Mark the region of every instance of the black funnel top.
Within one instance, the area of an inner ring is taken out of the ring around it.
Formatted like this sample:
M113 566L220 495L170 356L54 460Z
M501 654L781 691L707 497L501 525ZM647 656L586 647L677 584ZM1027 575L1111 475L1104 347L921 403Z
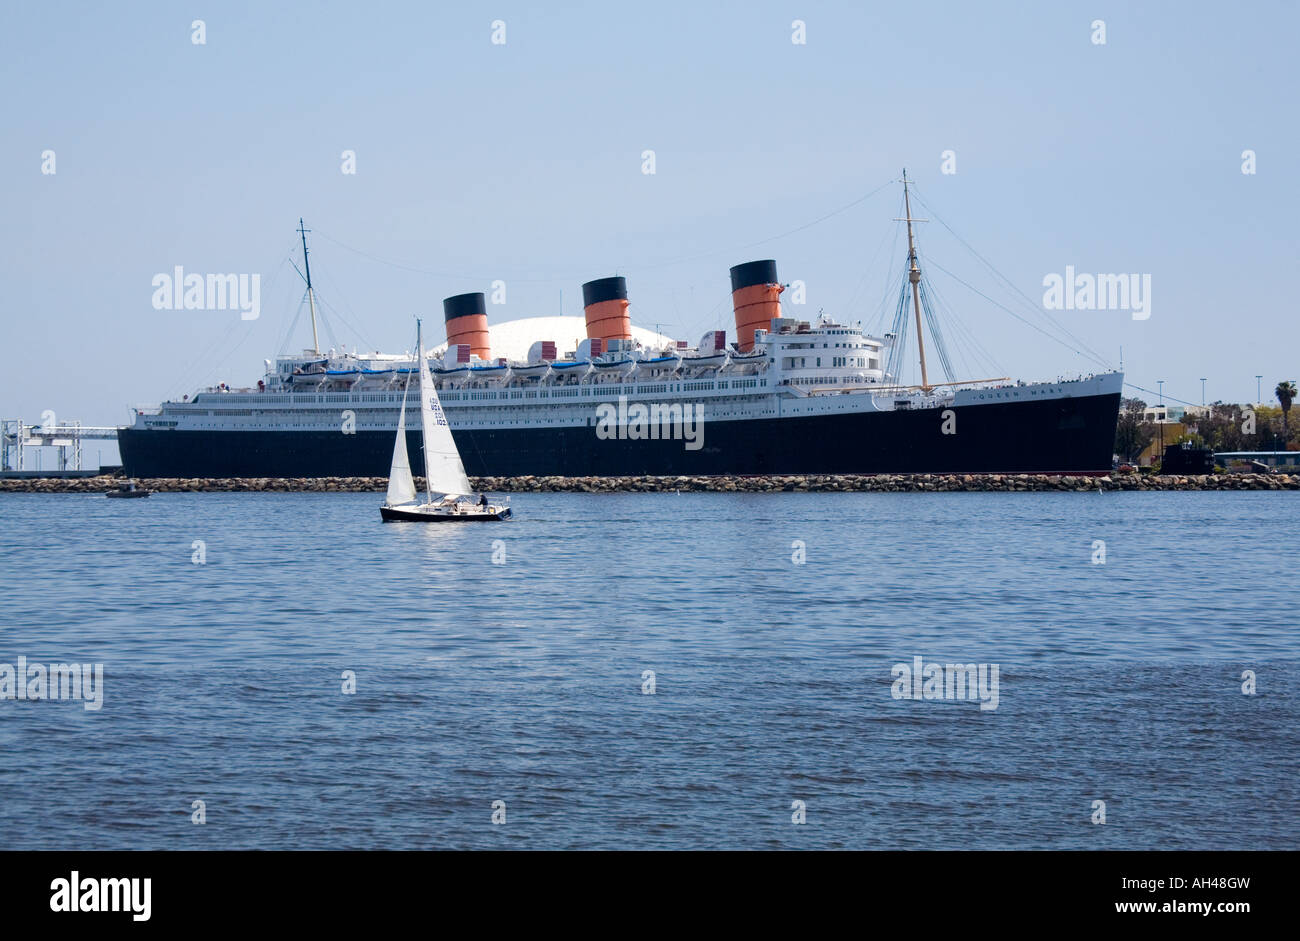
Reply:
M458 295L443 300L445 321L449 321L463 316L486 315L485 295L481 292Z
M753 261L735 266L730 269L732 293L749 286L773 283L779 283L775 261L770 259Z
M584 308L603 301L621 299L627 299L626 278L618 276L589 281L582 286Z

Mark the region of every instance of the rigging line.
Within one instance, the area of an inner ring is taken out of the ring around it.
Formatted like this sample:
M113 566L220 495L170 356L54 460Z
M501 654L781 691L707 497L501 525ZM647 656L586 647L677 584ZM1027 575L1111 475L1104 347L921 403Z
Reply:
M805 230L821 223L864 202L896 182L892 179L864 195L814 220L782 233L732 248L720 249L693 256L688 256L668 261L642 265L622 266L632 271L653 269L711 257L725 252L729 254L781 239Z
M711 324L713 329L727 329L728 323L722 305L732 299L729 291L720 297L696 322L702 321L707 325ZM678 328L684 332L693 329L687 324L678 323ZM672 339L687 338L689 333L682 333L681 337L668 337ZM731 324L734 329L734 320Z
M289 252L283 252L281 260L275 271L272 273L271 278L267 280L266 289L268 290L273 287L276 281L284 269L289 259Z
M319 313L319 323L324 329L327 334L333 348L338 348L340 345L333 331L330 321L324 316L325 312L323 309L324 305L324 301L301 269L298 269L297 265L290 261L296 271L307 286L307 291L308 299L312 300L311 295L314 295L314 300L320 300L322 309L314 310L314 313ZM305 255L304 260L305 266L307 260ZM312 329L315 330L315 322ZM331 311L333 309L331 304Z
M929 327L944 372L947 380L951 381L956 377L946 348L947 344L931 301L924 277L917 286L925 319Z
M892 269L893 265L892 259L889 266L886 270L885 281L891 285L891 292L881 297L880 301L870 313L866 322L865 332L870 336L880 337L886 332L886 319L891 308L889 302L892 295L892 286L894 282Z
M1161 393L1155 390L1151 390L1127 381L1123 385L1152 395L1161 396L1166 400L1170 400L1176 403L1197 408L1202 408L1198 404L1180 399L1167 392Z
M342 354L343 349L334 332L330 320L322 316L319 321L327 334L330 344L329 350L331 353L335 350L339 350Z
M932 282L928 282L928 289L952 326L959 342L957 348L963 362L967 362L965 353L969 353L977 368L985 375L992 375L1006 372L987 349L983 347L976 335L955 312L954 308L946 301Z
M888 276L889 285L888 292L882 299L880 311L880 320L883 327L885 317L889 314L889 300L897 291L896 285L900 283L906 284L909 264L909 256L905 251L897 253Z
M897 278L896 269L900 263L900 258L904 259L903 264L906 264L907 253L902 250L904 246L904 235L903 222L893 222L893 243L888 267L886 271L885 287L878 310L881 314L882 319ZM901 200L898 212L902 212Z
M278 354L282 355L286 353L286 349L293 336L293 332L297 325L302 312L303 307L307 300L307 293L305 289L301 295L293 316L277 348ZM287 262L295 271L301 280L306 284L306 278L302 271L296 264L292 257L294 249L291 249L286 255L283 263Z
M225 332L216 337L197 357L186 365L178 376L166 387L169 400L173 399L176 392L185 390L184 384L191 381L190 376L204 363L209 363L209 375L211 371L211 362L216 350L226 342L243 321L242 319L232 322ZM285 259L281 263L272 274L266 285L268 290L272 287L285 265ZM223 362L232 354L228 353L218 362Z
M276 282L286 266L293 267L296 272L297 268L292 259L293 247L281 253L281 258L280 262L272 276L265 286L265 290L269 292ZM296 240L294 240L294 245L296 245ZM300 276L302 272L298 272Z
M947 349L947 340L932 303L928 290L922 280L918 285L921 292L923 310L926 320L935 339L935 342L947 380L953 381L957 376Z
M891 235L887 227L871 258L863 268L861 276L852 293L842 309L846 312L846 316L851 316L850 311L860 292L865 284L870 273Z
M218 367L224 366L226 362L238 351L252 334L251 330L244 332L242 336L232 349L227 352L217 364Z
M979 341L975 334L956 313L956 308L947 302L928 276L923 276L921 284L935 305L936 312L943 312L945 319L954 326L954 333L958 339L958 352L963 342L970 345L973 358L981 359L985 364L993 367L989 373L1005 372L996 363L993 356ZM930 263L928 256L923 256L924 267Z
M995 358L983 345L974 332L956 312L956 308L948 303L931 279L927 277L924 281L928 292L933 298L938 308L944 312L947 319L954 327L959 340L969 345L972 356L985 366L991 367L989 374L1007 371L999 366ZM930 260L926 258L927 266Z
M886 286L869 325L868 333L872 335L879 335L873 331L884 328L890 308L890 300L894 293L894 286L897 282L897 276L895 270L898 263L898 250L900 241L897 237L898 231L896 226L893 249L883 282Z
M355 312L350 303L342 293L335 278L331 274L326 276L331 293L339 296L348 313L357 319L361 319ZM345 317L341 311L334 305L330 303L330 308L341 321L353 331L356 335L367 347L371 346L370 340L362 334L361 330Z
M1091 349L1086 343L1074 335L1062 324L1024 294L1012 281L1002 274L986 259L957 234L931 206L918 194L918 202L960 243L1027 304L1029 308L1052 323L1070 340L1086 350L1095 358L1104 362L1104 358Z
M174 400L175 394L186 388L186 384L194 381L192 375L201 364L210 360L213 353L220 345L224 344L238 327L241 321L235 320L227 327L226 331L215 338L208 345L198 356L184 367L181 372L167 387L168 400Z
M948 275L961 284L1033 329L1078 355L1092 360L1107 369L1111 368L1109 363L1097 356L1087 354L1077 349L1070 347L1068 343L1060 338L1049 333L1040 326L1028 320L1009 308L980 291L931 259L929 264Z
M886 372L889 377L897 381L901 374L901 367L909 361L906 355L908 333L910 321L907 308L908 296L907 280L903 280L899 290L893 322L889 331L894 337L886 362Z
M489 281L493 278L447 272L424 268L382 258L346 244L338 240L316 227L313 231L317 236L326 240L345 250L380 264L406 271L454 280L475 281ZM540 279L512 278L512 280L524 283L554 283L570 279Z
M289 319L288 326L281 335L281 339L276 348L277 356L287 354L287 347L292 338L306 300L305 290L300 296L299 301L295 309L293 316Z
M317 292L317 299L320 303L322 307L328 308L330 312L345 324L362 342L367 349L373 347L369 339L363 335L359 329L353 324L331 303L327 301ZM327 331L334 337L332 329L329 325L329 321L324 321Z
M819 224L864 202L895 182L891 179L868 193L812 221L780 234L731 248L714 250L706 253L653 263L615 266L621 271L645 271L702 259L726 252L736 252L790 236ZM348 251L384 265L416 273L457 280L480 281L495 279L490 277L440 271L388 260L348 245L329 235L317 227L314 232L320 237ZM509 279L522 283L535 283L546 284L571 282L573 278L533 278L513 277Z
M966 375L993 375L999 370L992 370L988 368L988 362L972 342L970 337L964 327L958 319L951 315L951 311L946 311L945 315L954 337L954 346L955 354L960 360L963 367L966 371ZM976 369L972 371L972 363Z
M301 296L294 315L290 322L287 330L283 336L277 349L279 355L285 354L287 345L299 320L306 301L305 290L302 296Z

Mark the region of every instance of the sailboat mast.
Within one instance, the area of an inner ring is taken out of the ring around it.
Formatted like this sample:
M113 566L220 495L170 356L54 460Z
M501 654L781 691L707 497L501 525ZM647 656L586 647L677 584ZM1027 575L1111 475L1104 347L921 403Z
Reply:
M422 449L424 453L424 462L427 502L433 504L433 480L430 437L431 435L429 401L430 390L427 385L427 369L422 341L422 321L417 317L417 363L421 404Z
M932 391L928 379L923 338L921 309L919 299L919 282L921 278L914 241L912 225L914 221L926 221L912 219L910 211L910 199L905 168L903 176L905 203L905 212L909 245L909 279L911 286L917 333L917 338L923 391L927 392Z
M299 230L302 241L304 256L304 262L307 285L307 290L313 335L313 349L316 354L320 353L314 297L314 293L310 276L310 268L308 256L308 250L305 238L306 233L310 231L305 229L301 217Z

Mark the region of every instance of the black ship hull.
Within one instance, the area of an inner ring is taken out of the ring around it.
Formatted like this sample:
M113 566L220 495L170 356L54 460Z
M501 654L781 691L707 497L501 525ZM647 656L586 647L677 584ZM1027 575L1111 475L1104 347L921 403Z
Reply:
M941 408L705 422L701 447L691 450L683 440L601 440L593 426L465 429L452 432L469 476L569 476L965 473L1097 474L1110 472L1120 394L1100 394L1029 401L956 406L955 434L944 434ZM125 474L138 478L163 478L387 476L392 453L392 432L226 431L149 430L125 427L118 434ZM419 467L420 432L410 431L407 438L413 466Z

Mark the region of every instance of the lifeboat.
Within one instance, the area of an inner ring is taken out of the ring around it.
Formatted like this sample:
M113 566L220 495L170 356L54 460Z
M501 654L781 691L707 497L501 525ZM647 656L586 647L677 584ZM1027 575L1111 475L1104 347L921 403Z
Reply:
M594 371L604 374L617 373L630 374L636 366L636 361L629 359L616 360L618 361L608 362L596 361L591 364Z
M589 361L584 360L582 361L557 361L550 364L550 368L557 372L571 372L575 370L579 370L584 373L593 366Z
M449 367L432 367L433 374L441 378L462 378L468 375L471 370L471 366L467 362Z
M640 360L637 365L638 369L646 370L663 369L676 370L681 364L681 357L676 354L673 354Z
M548 362L540 362L512 366L511 369L514 375L524 377L541 377L546 375L551 369L552 364Z
M721 367L727 363L729 354L725 351L702 355L682 355L681 360L682 368L709 367Z

